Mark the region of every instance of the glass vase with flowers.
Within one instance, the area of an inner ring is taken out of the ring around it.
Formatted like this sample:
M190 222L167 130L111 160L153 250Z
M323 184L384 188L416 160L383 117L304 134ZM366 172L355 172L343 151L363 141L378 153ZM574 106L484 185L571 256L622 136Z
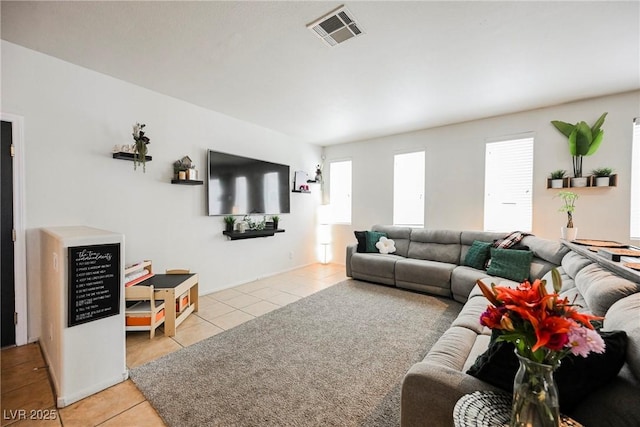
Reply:
M545 280L525 281L514 288L492 284L490 288L480 280L476 283L490 303L486 310L480 317L481 324L499 332L498 340L513 343L520 365L514 380L513 401L510 427L525 426L551 427L560 425L558 392L553 376L554 370L558 368L562 358L571 353L585 358L590 352L603 353L605 348L604 341L594 328L591 322L602 318L579 312L576 305L559 296L561 285L561 276L555 268L552 272L554 293L547 292Z

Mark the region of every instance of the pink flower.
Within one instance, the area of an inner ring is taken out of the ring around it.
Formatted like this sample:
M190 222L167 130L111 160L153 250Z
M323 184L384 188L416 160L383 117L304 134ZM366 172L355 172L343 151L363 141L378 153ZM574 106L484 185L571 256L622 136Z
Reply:
M605 352L605 344L601 336L595 330L584 328L577 324L568 331L570 350L572 354L586 357L590 352L601 353Z

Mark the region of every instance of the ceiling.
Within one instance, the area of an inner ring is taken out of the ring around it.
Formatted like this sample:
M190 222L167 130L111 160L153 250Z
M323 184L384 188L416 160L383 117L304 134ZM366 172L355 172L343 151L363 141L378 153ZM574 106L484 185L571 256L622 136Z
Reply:
M17 2L1 1L1 35L3 39L200 106L286 134L298 141L325 145L365 139L509 113L640 88L640 2L595 2L449 1L445 2L353 1L344 2L366 34L333 47L328 47L305 26L344 3L331 1L191 2L86 2Z

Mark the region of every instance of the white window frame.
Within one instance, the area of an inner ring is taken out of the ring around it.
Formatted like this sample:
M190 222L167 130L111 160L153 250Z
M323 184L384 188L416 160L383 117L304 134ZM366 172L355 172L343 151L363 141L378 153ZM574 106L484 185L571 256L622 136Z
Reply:
M351 159L329 161L329 195L331 223L336 224L351 224L352 220L352 196L353 174L353 163ZM344 177L337 176L338 169L334 169L334 165L348 166L348 176Z
M630 192L631 190L630 219L630 240L640 240L640 117L636 117L633 122L632 141L631 179Z
M498 139L486 140L485 151L484 231L516 231L531 232L532 228L533 208L533 167L535 138L533 133L528 133ZM517 163L511 160L515 156L522 156L521 162ZM514 218L514 214L520 216Z
M394 155L393 209L393 224L399 226L420 227L424 227L425 221L425 182L426 160L426 150L420 148L420 150L401 152ZM417 173L407 174L407 167L406 160L412 160L407 156L412 156L414 160L420 160L417 155L421 155L422 159L421 170L418 169ZM410 210L414 211L409 216L400 212ZM398 167L399 163L406 163Z

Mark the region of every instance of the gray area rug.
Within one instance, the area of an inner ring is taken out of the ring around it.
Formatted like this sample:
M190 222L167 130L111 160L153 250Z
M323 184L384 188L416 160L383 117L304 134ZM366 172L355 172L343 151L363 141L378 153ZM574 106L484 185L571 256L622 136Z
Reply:
M132 379L169 426L399 426L400 417L400 385L405 374L414 363L421 360L438 338L450 326L462 305L450 300L352 280L347 280L301 300L130 371Z

